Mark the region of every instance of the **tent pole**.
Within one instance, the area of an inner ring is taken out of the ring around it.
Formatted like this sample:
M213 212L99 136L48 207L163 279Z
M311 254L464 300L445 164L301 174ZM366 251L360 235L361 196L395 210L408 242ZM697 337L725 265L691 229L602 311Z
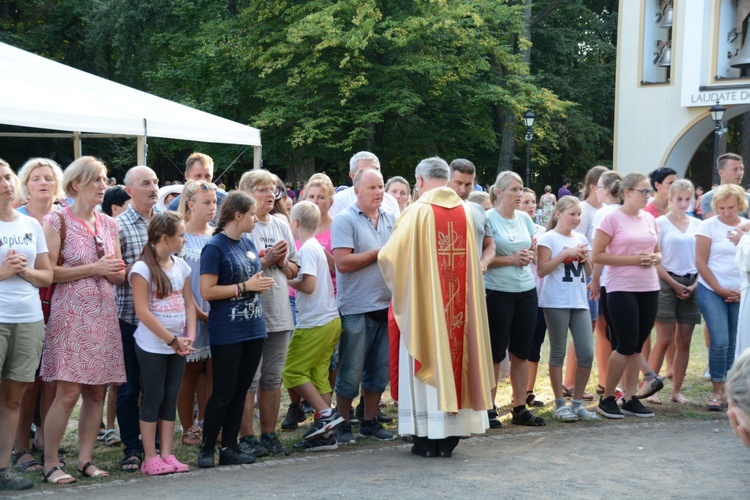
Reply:
M148 147L147 142L147 120L143 119L144 132L142 136L137 136L137 165L147 165L147 151Z
M262 165L262 157L261 159L262 147L260 146L253 146L254 151L253 160L253 170L257 170L261 169Z
M81 141L80 132L73 132L73 143L74 155L74 159L79 159L82 155L82 145Z

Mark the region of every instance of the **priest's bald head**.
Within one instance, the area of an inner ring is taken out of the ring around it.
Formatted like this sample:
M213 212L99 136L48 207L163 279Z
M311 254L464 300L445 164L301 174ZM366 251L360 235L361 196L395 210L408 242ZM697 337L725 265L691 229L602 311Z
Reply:
M432 157L423 160L418 164L415 170L416 181L415 186L420 194L423 194L434 188L447 186L449 178L449 166L446 161L438 157Z

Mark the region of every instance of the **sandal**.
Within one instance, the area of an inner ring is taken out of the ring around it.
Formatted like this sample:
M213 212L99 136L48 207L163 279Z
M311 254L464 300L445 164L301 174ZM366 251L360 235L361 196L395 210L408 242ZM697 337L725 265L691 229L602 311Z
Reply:
M12 458L11 462L14 468L22 472L34 472L38 471L43 470L42 464L34 458L31 450L21 450L23 451L13 452L12 454ZM32 458L23 462L19 462L20 458L26 455L30 455Z
M534 415L528 410L524 407L519 407L521 411L517 411L514 409L512 418L511 423L517 425L529 426L534 427L545 426L546 422L540 417Z
M88 462L78 469L78 471L81 475L85 477L92 478L107 477L111 475L109 472L101 470L92 462ZM94 472L87 472L92 467L96 469Z
M599 395L603 395L605 391L605 387L600 384L597 385L596 394Z
M157 455L150 459L144 460L141 466L141 473L148 475L161 475L170 474L175 472L175 467L165 462L161 457Z
M566 406L561 406L554 410L554 415L556 419L565 422L573 422L578 420L578 416L574 413L570 407Z
M562 394L564 398L572 398L573 396L573 388L568 388L563 385L562 388Z
M109 447L121 443L121 438L119 434L116 429L112 428L105 431L103 438L105 445Z
M103 440L106 433L106 428L104 423L102 422L101 421L100 427L98 431L97 438L97 440Z
M526 404L527 406L532 407L544 407L545 403L536 399L536 397L533 391L527 391Z
M138 456L132 455L134 456L127 457L121 460L119 464L121 472L136 472L140 469L142 464L141 460Z
M718 412L722 410L722 400L720 399L709 399L706 408L709 412L710 411Z
M44 481L49 483L56 484L68 484L75 483L77 480L72 476L64 472L63 468L60 466L55 466L48 470L50 471L43 472ZM55 473L59 471L63 473L63 474L55 478L50 477Z

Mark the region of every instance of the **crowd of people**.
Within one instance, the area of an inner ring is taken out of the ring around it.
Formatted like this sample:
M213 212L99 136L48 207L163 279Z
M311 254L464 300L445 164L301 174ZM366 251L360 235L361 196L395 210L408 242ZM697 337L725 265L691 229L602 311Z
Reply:
M509 374L512 391L511 425L546 426L535 410L546 405L534 392L544 339L549 334L549 376L554 398L553 418L564 421L653 417L664 375L673 379L670 401L678 405L690 402L682 393L694 329L704 318L712 393L705 410L720 411L727 406L735 433L750 446L747 352L732 372L733 363L750 345L750 309L744 291L750 278L749 195L739 186L744 168L741 157L727 153L717 159L721 185L697 198L693 184L668 168L623 176L600 165L590 170L575 197L566 178L556 198L549 185L539 200L515 172L502 172L488 192L476 191L476 170L471 160L428 158L416 165L414 189L404 177L383 178L378 157L361 151L350 158L351 188L335 188L328 175L316 173L296 192L267 170L248 170L230 193L213 184L213 159L195 152L186 161L185 181L160 188L156 173L145 165L128 169L122 186L113 185L105 165L95 157L80 157L63 170L51 159L32 158L16 172L0 159L0 427L0 489L26 489L34 483L17 471L40 472L49 484L75 483L58 451L71 415L79 400L77 472L91 479L110 475L95 464L96 439L122 447L121 471L158 475L190 471L173 453L177 427L182 445L199 447L197 466L203 468L219 465L251 464L259 457L290 454L276 432L297 428L313 413L313 420L293 448L302 451L330 450L364 437L388 442L397 436L382 425L394 420L379 409L388 385L399 407L398 434L410 438L414 455L449 458L461 437L501 427L496 404L497 384ZM595 361L598 367L598 406L585 408L595 397L586 391ZM280 425L282 387L291 399Z

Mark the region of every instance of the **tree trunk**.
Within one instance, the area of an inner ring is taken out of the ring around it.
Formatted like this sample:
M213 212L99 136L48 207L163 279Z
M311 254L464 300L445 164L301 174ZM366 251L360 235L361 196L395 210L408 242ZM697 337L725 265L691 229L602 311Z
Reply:
M508 170L512 170L513 166L515 139L515 135L520 117L516 116L513 110L498 105L497 110L497 116L499 124L501 128L501 137L500 150L498 162L498 174L503 171ZM524 31L523 35L526 40L531 40L532 6L532 0L524 0L525 7L524 14ZM530 64L530 48L522 51L522 59L525 64ZM500 70L502 76L502 67Z

